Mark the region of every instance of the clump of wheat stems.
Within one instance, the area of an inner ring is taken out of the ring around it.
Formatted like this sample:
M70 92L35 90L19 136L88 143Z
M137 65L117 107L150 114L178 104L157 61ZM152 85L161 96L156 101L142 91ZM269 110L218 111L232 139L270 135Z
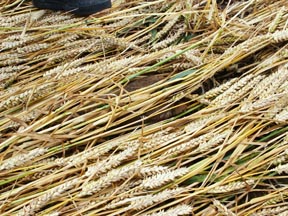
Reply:
M4 215L167 215L287 215L288 188L286 184L288 169L287 165L288 75L287 45L288 37L288 4L287 0L257 1L186 1L168 0L146 1L113 0L112 8L88 17L77 17L69 13L40 10L33 7L31 1L1 0L0 5L0 131L0 212Z

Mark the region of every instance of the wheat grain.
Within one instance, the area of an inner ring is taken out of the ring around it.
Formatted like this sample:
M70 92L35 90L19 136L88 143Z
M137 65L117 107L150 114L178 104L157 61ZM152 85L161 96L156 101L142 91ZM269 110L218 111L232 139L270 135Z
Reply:
M137 211L141 210L153 205L158 204L164 201L172 198L184 192L186 190L182 188L177 188L175 189L167 189L156 194L152 195L148 195L137 197L135 197L131 198L131 204L126 208L129 209L133 209Z
M0 77L0 81L4 81L8 79L9 79L13 78L12 79L17 76L15 75L18 73L10 73L2 74L1 72Z
M60 40L56 40L55 44L60 45L64 45L69 44L75 41L80 38L80 35L78 34L66 34L64 35L56 35L57 37L61 37L61 39ZM53 38L51 37L49 37L49 40L53 40Z
M265 42L267 42L274 36L272 36L268 34L266 35L261 35L250 38L241 43L236 46L228 48L224 53L224 55L225 57L237 54L237 55L244 54L249 52L253 46L259 46L259 44L261 44ZM275 36L276 40L278 37L276 34Z
M82 57L84 58L75 59L77 60L70 61L62 65L60 65L54 68L47 71L43 74L43 77L48 78L50 78L61 73L63 73L64 70L72 69L79 66L85 62L86 58L87 57Z
M253 180L248 180L244 181L232 182L228 184L223 186L219 186L208 191L208 193L225 193L238 190L243 189L248 186L252 185L256 182Z
M63 72L57 76L59 79L65 77L70 76L76 73L83 72L83 71L87 72L89 71L91 76L94 74L100 75L101 74L107 74L110 72L120 70L130 65L135 64L141 61L144 57L145 56L131 56L126 58L118 59L120 60L111 59L105 60L98 63L95 63L84 66L79 68L69 69L68 70ZM76 51L79 52L79 50ZM87 48L82 48L85 49ZM69 55L71 54L70 52Z
M37 180L43 178L47 177L52 174L59 170L58 168L52 168L48 170L44 170L40 172L37 172L31 175L27 176L24 179L23 177L23 181L29 181L29 182Z
M196 150L195 148L195 153L201 152L202 153L208 151L213 148L213 149L225 140L232 132L231 130L226 130L220 133L214 134L213 135L215 136L211 136L212 138L207 141L200 143L200 144Z
M11 87L2 91L0 91L0 96L3 97L7 96L8 95L12 95L19 91L19 90L22 88L18 86L14 86L12 87ZM1 88L1 84L0 86Z
M288 120L288 107L286 106L282 111L275 115L274 119L278 121L280 121L284 122Z
M29 41L33 41L35 38L32 34L28 33L27 32L24 36L21 32L21 34L19 33L14 34L10 35L3 40L3 42L7 42L20 41L24 39Z
M202 60L200 51L196 49L191 49L193 50L189 50L184 53L183 54L184 58L188 60L189 62L194 64L194 66L198 66L202 64L203 64L203 60Z
M171 129L167 128L169 129L162 130L144 137L146 138L145 139L144 141L137 140L133 140L128 142L123 143L118 147L121 149L125 149L129 147L130 146L131 147L135 145L139 145L141 146L141 150L146 151L148 151L156 147L160 147L167 143L172 141L174 139L184 133L182 131L170 132L168 131Z
M234 84L239 80L237 78L233 78L228 81L215 88L212 89L206 92L202 95L202 98L207 99L215 98L216 97L221 94L227 90Z
M81 39L72 41L68 41L68 43L65 43L63 48L69 50L71 50L77 48L86 48L92 45L92 46L101 44L101 40L97 38L98 39L93 38L90 38L86 39ZM78 38L79 36L73 34L73 35L70 36L69 40L73 39L74 37ZM67 40L67 38L63 38L63 40Z
M114 168L120 165L123 161L128 159L134 156L138 149L138 146L133 146L133 148L129 148L115 155L113 155L107 158L107 160L104 160L99 162L98 161L96 165L89 166L87 172L86 170L85 176L90 177L98 177L98 176L107 172L113 168Z
M16 25L26 21L29 16L29 13L23 13L25 14L21 14L12 16L0 17L1 22L0 20L2 26L8 27L12 27L16 26Z
M39 51L43 49L45 49L49 47L49 44L45 43L38 43L40 44L35 43L33 44L31 44L31 45L20 48L17 48L17 52L21 54L25 54L34 52Z
M274 165L277 165L282 164L282 163L287 161L288 159L288 149L285 149L284 153L280 155L279 155L274 159L273 160L271 163Z
M115 169L110 171L106 174L102 176L96 181L91 181L81 186L81 191L78 195L78 197L88 196L93 194L98 193L102 190L121 180L123 180L127 179L132 176L139 170L142 163L141 161L136 161L135 163L121 167L122 168Z
M82 21L82 18L78 17L73 17L73 18L60 21L58 21L57 25L65 25L74 24L80 21Z
M282 50L281 50L277 52L268 58L264 58L266 59L257 66L261 69L263 68L270 67L272 66L270 65L273 65L278 62L280 62L288 57L288 49L284 49Z
M19 58L24 56L17 53L3 53L1 54L0 55L0 61L9 59L14 58Z
M35 213L41 209L44 206L51 201L61 196L68 190L74 187L79 181L78 179L75 179L67 181L66 182L60 185L53 188L49 191L39 197L35 198L29 202L29 204L22 208L17 215L20 216L26 216L35 215Z
M189 69L196 66L195 65L193 62L184 62L182 63L175 63L170 67L174 69L175 69L175 68L180 70L184 70Z
M156 34L155 38L158 39L162 38L177 22L180 18L180 15L170 15L172 16L168 17L169 20L165 25L161 31L160 31Z
M132 198L137 195L138 192L142 193L138 186L141 184L142 180L136 180L134 181L127 183L123 186L121 184L121 188L118 188L117 191L115 191L113 190L108 193L104 194L104 195L99 197L100 199L103 198L104 200L111 197L115 196L116 198L111 201L110 203L105 206L105 209L113 209L118 207L123 206L131 202L130 198ZM120 196L117 196L115 195L119 195Z
M133 41L134 44L140 46L138 45L144 46L147 44L141 44L143 43L151 38L151 35L149 34L146 35Z
M176 26L177 32L173 34L163 40L162 41L157 43L152 46L152 50L156 50L167 47L169 45L178 39L179 39L182 34L185 33L185 27L182 25L178 26Z
M282 66L279 66L277 71L269 76L268 76L263 83L258 84L263 87L261 93L260 91L258 96L261 100L261 98L267 98L271 96L271 94L275 94L280 86L288 79L288 68L287 70L288 64L286 64Z
M61 214L61 212L55 211L53 211L53 212L45 214L45 216L60 216Z
M288 209L288 206L277 206L279 207L269 208L264 208L259 210L255 213L254 213L250 216L264 216L279 215L279 213L280 213Z
M15 95L11 96L6 100L0 103L0 110L7 109L11 107L16 106L20 104L28 102L29 98L31 103L32 102L41 98L45 96L49 93L51 93L55 87L55 84L53 83L48 83L46 84L45 84L35 88L35 89L26 90L26 91L18 95Z
M160 187L171 182L175 181L176 178L181 177L185 175L189 172L189 168L180 168L173 170L169 170L165 172L158 174L155 175L151 177L149 177L143 180L143 181L140 185L140 187L147 190L159 188Z
M272 104L270 108L267 111L267 113L265 113L265 117L269 118L273 118L279 113L286 107L288 106L288 98L286 94L283 95L283 96L279 98L279 99L276 103Z
M112 29L120 28L125 27L127 26L125 25L129 25L133 19L134 18L128 17L126 18L122 18L120 21L120 19L112 23L108 24L107 23L104 27L107 29L111 28ZM131 15L135 16L135 15L139 14L139 13L135 11L136 12L131 13L127 13L126 16L129 15L127 16Z
M279 100L284 97L284 98L288 96L288 92L284 92L286 93L278 94L273 94L266 98L257 100L257 101L251 103L248 99L242 106L241 105L240 112L249 112L255 110L261 109L261 108L273 106L276 111L280 109L279 111L283 105L282 103L282 105L278 103ZM272 113L268 112L269 115L274 115L277 113ZM276 104L278 105L275 105Z
M210 123L210 124L226 116L222 113L218 114L220 113L216 114L209 114L209 115L199 119L195 120L192 122L188 124L184 127L184 131L189 134L201 129L206 126Z
M287 210L283 212L279 214L277 215L279 216L288 216L288 211Z
M160 156L161 160L165 158L167 158L167 156L170 156L179 155L185 152L190 151L197 148L201 143L205 143L212 138L215 134L212 132L208 133L207 133L196 138L191 139L190 141L182 143L176 146L171 148L166 151Z
M1 44L1 49L4 50L20 47L22 47L22 46L27 44L28 42L32 42L30 41L34 39L32 39L28 37L25 37L21 38L21 40L15 41L17 40L13 41L3 41Z
M230 87L230 88L220 95L215 98L211 103L211 105L218 106L223 106L228 105L238 100L242 97L258 83L263 79L263 75L260 75L254 76L251 74L248 75L242 78L237 82Z
M82 66L66 69L61 73L58 73L55 78L57 79L55 80L57 80L61 79L65 77L69 77L75 74L79 74L84 72L88 73L92 71L93 65L92 64L88 65Z
M286 9L284 5L283 7L281 7L279 11L277 11L276 15L273 21L270 23L268 31L272 33L275 31L281 20L283 16Z
M237 37L229 35L230 36L226 36L218 38L217 39L214 44L215 45L225 45L232 44L236 41L240 42L241 40L241 42L244 41L244 37Z
M288 40L288 30L284 29L286 30L282 30L276 31L277 32L271 34L272 41L273 43L277 43L284 42Z
M177 216L188 215L192 215L192 212L193 208L191 206L183 204L181 204L174 207L170 208L166 211L161 211L151 214L143 214L140 216Z
M168 167L160 166L150 166L146 167L142 167L139 172L140 176L144 177L151 176L164 173L168 171Z
M21 65L17 66L9 66L0 68L0 74L9 73L16 73L20 71L26 70L30 67L29 66Z
M176 55L178 53L182 51L176 48L178 47L174 46L172 46L172 45L168 47L160 50L158 51L161 52L162 55L159 58L158 56L158 61L162 61L166 59L171 57L172 56ZM180 55L175 58L176 59L182 59L182 55Z
M217 200L213 200L213 203L214 205L218 210L221 215L230 216L236 216L236 214L235 214L224 205L219 201Z
M68 14L63 15L62 13L58 12L54 12L40 20L36 23L38 27L39 26L50 26L48 25L58 23L62 21L72 19L72 15Z
M82 53L86 52L86 47L81 47L83 48L76 48L71 50L67 49L67 50L65 49L58 52L53 55L49 55L49 59L48 57L47 61L49 65L54 65L55 63L64 62L67 60L65 59L73 59L75 58Z
M138 46L131 42L129 42L124 40L126 39L113 37L109 35L101 35L100 38L102 42L102 43L107 44L111 46L115 45L125 49L129 48L134 49L141 52L145 52L146 51L142 48Z
M0 166L0 170L7 170L15 168L27 163L27 162L31 161L35 158L44 154L48 151L46 148L37 148L33 150L32 150L27 153L19 154L12 157L6 160L4 160Z
M279 93L288 92L288 80L286 80L286 81L282 83L282 85L278 88L277 93Z
M280 192L280 195L275 197L274 195L273 198L263 203L263 206L271 205L275 205L276 204L284 201L288 196L287 194L283 193ZM279 188L279 191L285 191L286 189L285 187L285 190L280 190L283 188Z
M26 59L16 58L10 58L12 59L7 59L0 62L0 66L15 66L19 64L23 63L27 61Z
M282 165L281 164L276 167L270 171L274 171L281 175L283 173L284 173L288 174L288 163Z
M93 148L89 149L85 151L69 157L65 158L59 158L55 160L55 163L60 166L66 166L70 167L75 166L80 166L80 165L85 163L89 160L94 160L104 155L119 145L119 143L117 142L108 142L110 143L106 143L105 148L98 148L97 146Z

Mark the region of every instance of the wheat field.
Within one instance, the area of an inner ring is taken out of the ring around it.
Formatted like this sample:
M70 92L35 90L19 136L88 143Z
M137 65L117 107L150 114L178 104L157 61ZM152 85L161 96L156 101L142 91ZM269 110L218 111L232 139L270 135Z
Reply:
M78 17L68 13L35 9L30 1L20 0L0 0L0 214L4 216L16 215L21 216L93 215L106 216L118 215L165 216L189 215L202 216L245 216L288 215L288 9L288 0L218 0L114 0L112 8L87 17Z

